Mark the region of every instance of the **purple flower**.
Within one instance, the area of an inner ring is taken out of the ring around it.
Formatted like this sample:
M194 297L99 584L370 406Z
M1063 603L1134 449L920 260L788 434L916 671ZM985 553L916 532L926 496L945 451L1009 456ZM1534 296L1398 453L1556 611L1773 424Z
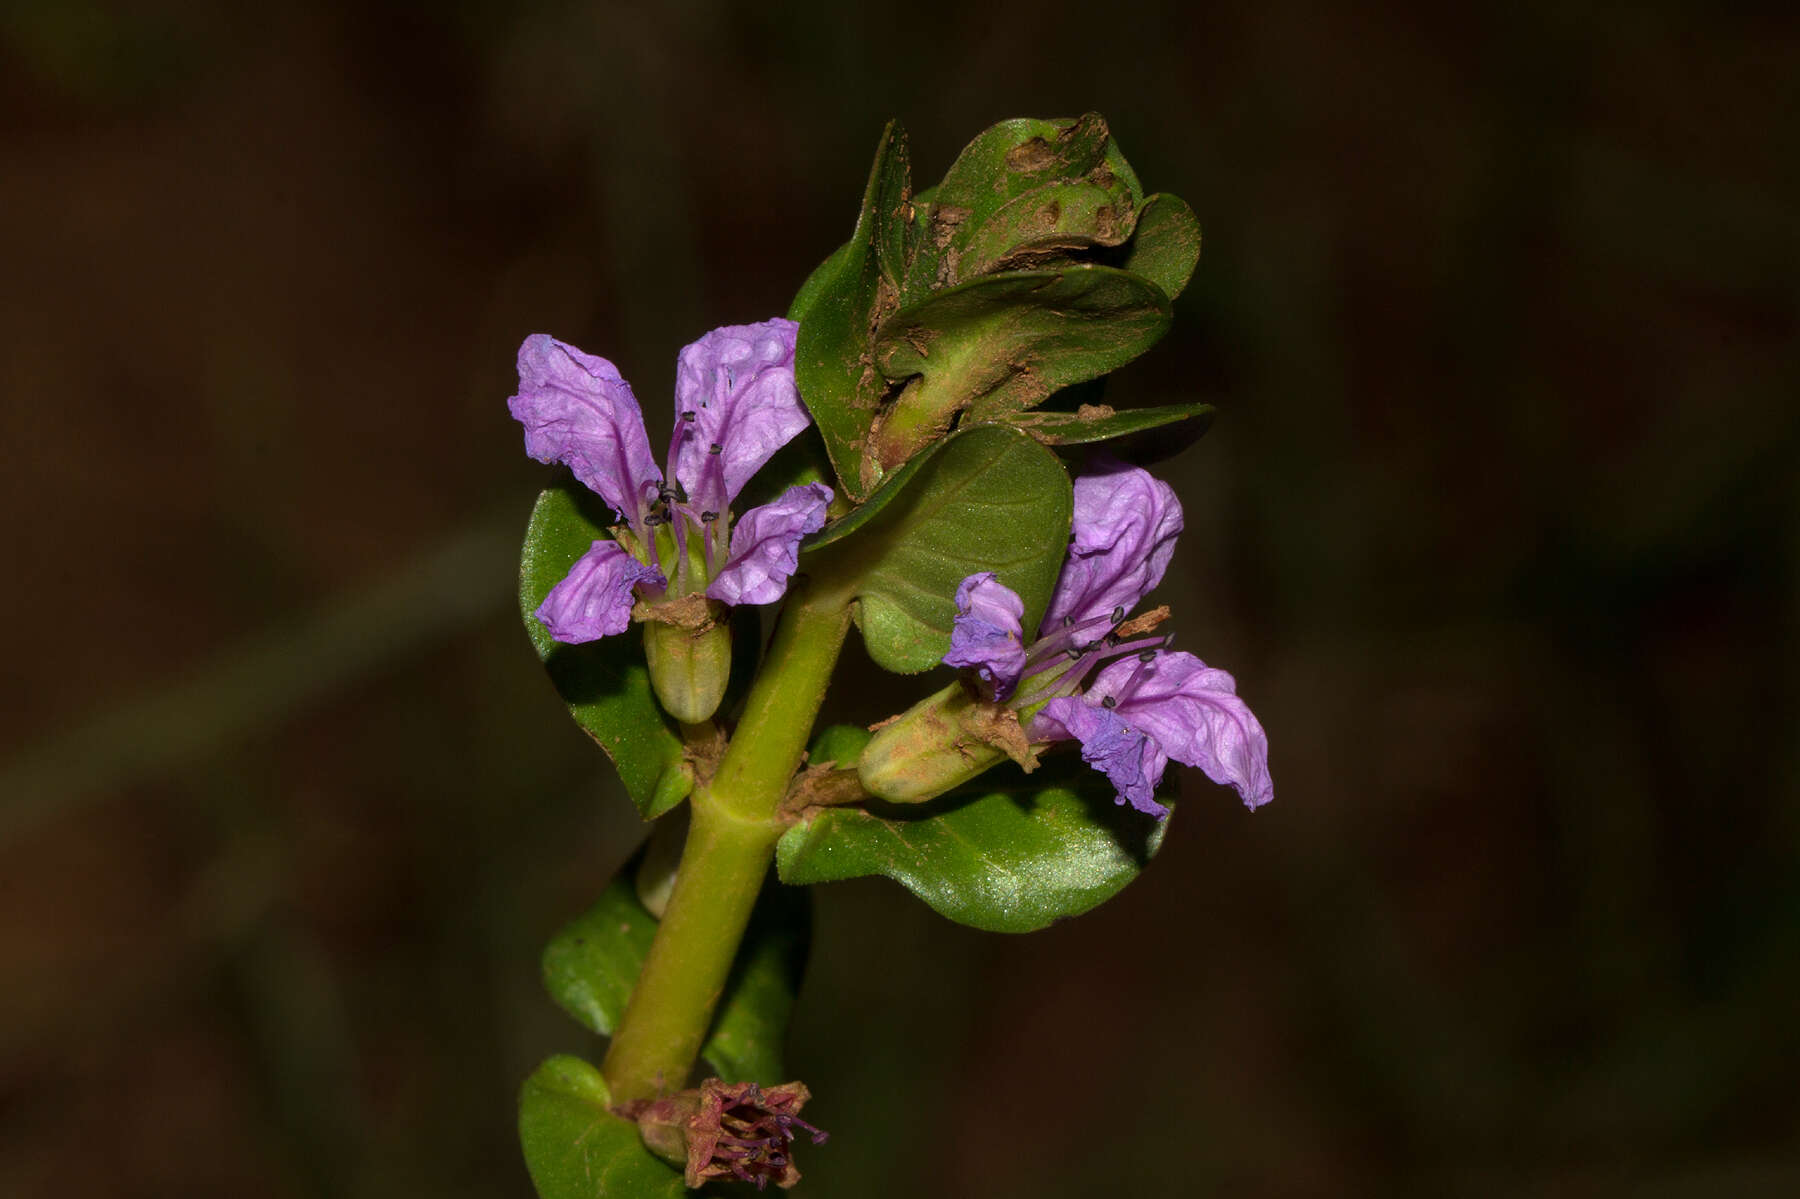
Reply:
M989 573L970 575L959 589L948 664L972 668L982 696L1022 712L1033 741L1077 740L1084 759L1114 783L1118 801L1155 816L1168 814L1153 794L1169 759L1200 768L1214 781L1234 786L1252 809L1272 799L1266 733L1235 690L1233 677L1186 653L1166 651L1166 637L1140 637L1162 620L1166 608L1129 621L1126 614L1162 579L1182 524L1181 509L1171 489L1139 468L1107 461L1099 473L1076 479L1070 551L1035 640L1022 637L1022 601Z
M1002 702L1012 694L1023 672L1027 657L1021 635L1023 605L1019 595L999 582L991 571L965 577L956 594L958 614L953 626L951 648L942 660L948 665L974 668L986 692L994 699Z
M612 364L541 333L527 338L518 352L519 392L508 400L511 413L524 427L527 453L543 462L561 462L610 505L623 523L612 541L597 541L545 599L536 614L558 641L583 642L622 632L628 625L635 596L653 601L699 593L726 604L766 604L779 599L798 563L798 541L823 526L832 491L818 482L790 488L771 503L745 512L734 527L729 508L758 468L809 423L793 378L796 324L777 318L758 324L718 328L682 350L678 360L674 432L665 470L657 468L633 390Z
M1032 721L1032 735L1045 740L1072 739L1080 741L1084 760L1104 772L1114 784L1121 801L1152 815L1166 816L1168 810L1153 798L1168 759L1199 768L1214 782L1233 786L1249 808L1257 808L1274 797L1267 761L1268 742L1261 724L1237 694L1232 676L1187 653L1146 651L1104 667L1081 695L1052 697Z

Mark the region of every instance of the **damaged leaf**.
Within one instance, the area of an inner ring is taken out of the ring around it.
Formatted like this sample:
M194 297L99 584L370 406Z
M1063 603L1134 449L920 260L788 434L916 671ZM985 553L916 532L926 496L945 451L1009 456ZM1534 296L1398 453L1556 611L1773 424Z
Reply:
M865 497L878 479L865 468L864 437L887 388L870 354L874 327L896 301L905 258L906 234L912 216L906 134L898 122L889 122L880 141L852 239L823 263L802 287L787 315L800 323L794 368L800 394L819 432L843 491L856 501Z

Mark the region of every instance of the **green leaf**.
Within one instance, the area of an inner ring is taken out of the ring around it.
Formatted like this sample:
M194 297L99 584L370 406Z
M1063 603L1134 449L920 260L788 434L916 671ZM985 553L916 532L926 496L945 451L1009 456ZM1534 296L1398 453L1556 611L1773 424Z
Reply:
M1028 932L1088 910L1117 893L1136 876L1160 846L1167 823L1115 804L1110 784L1074 756L1061 753L1027 776L1009 762L935 801L914 805L868 804L822 809L788 830L777 845L777 864L782 880L799 886L877 874L895 880L950 920L989 931ZM863 731L841 726L827 731L835 753L848 754Z
M1022 597L1027 628L1035 626L1047 604L1065 554L1072 507L1071 483L1056 456L1023 432L1000 426L982 426L963 432L922 452L872 514L816 554L810 569L821 586L843 588L859 601L858 620L871 658L886 670L909 674L934 667L948 650L957 588L968 574L989 570Z
M870 329L896 300L911 213L906 135L898 122L890 122L884 131L864 194L863 205L852 238L813 273L802 287L789 311L800 324L794 369L800 393L820 433L843 491L860 500L874 486L875 476L866 472L864 438L887 386L870 362Z
M1201 403L1119 410L1103 405L1084 405L1073 412L1038 410L1007 416L1006 423L1026 431L1041 441L1053 445L1085 444L1124 437L1184 421L1197 421L1197 429L1184 435L1199 436L1209 427L1216 410L1212 405Z
M634 804L646 819L653 818L684 798L691 786L691 772L684 770L682 739L654 699L638 629L583 645L558 644L533 614L545 597L594 541L605 538L608 513L602 502L575 483L544 490L533 509L521 554L519 593L522 618L532 642L575 721L609 754Z
M1049 185L1086 181L1106 189L1121 188L1123 210L1131 212L1142 197L1141 184L1113 140L1102 116L1090 113L1074 120L1012 119L987 128L965 147L939 185L929 191L930 211L919 213L920 247L907 272L903 290L909 303L933 287L947 286L974 277L978 261L964 262L977 242L1004 240L1005 234L989 230L990 224L1013 225L1006 217L1010 205L1029 192ZM1040 209L1042 204L1010 211L1013 218Z
M655 1156L644 1146L636 1124L611 1113L609 1092L599 1072L587 1062L565 1054L545 1061L523 1085L520 1096L519 1135L527 1165L539 1199L679 1199L685 1192L681 1173Z
M721 1079L773 1085L786 1081L781 1051L806 960L810 935L810 899L805 892L769 884L757 903L701 1055ZM621 1018L659 923L640 902L631 878L638 864L635 859L622 870L591 908L556 934L546 948L542 963L545 990L576 1020L601 1036L610 1036Z
M1101 246L1116 246L1129 239L1137 218L1128 189L1114 177L1104 185L1087 180L1055 183L1032 189L1009 202L972 236L958 263L958 275L965 279L1013 266L1034 265L1053 255Z
M981 277L901 310L884 323L875 352L879 368L893 380L923 374L933 408L947 413L967 405L974 420L1031 407L1058 389L1097 377L1130 361L1154 344L1168 328L1171 312L1166 294L1145 278L1112 267L1076 265L1055 270L1019 271Z
M1161 193L1147 199L1138 215L1135 231L1122 264L1124 268L1153 282L1172 300L1183 291L1197 264L1201 249L1201 230L1193 209L1177 196Z

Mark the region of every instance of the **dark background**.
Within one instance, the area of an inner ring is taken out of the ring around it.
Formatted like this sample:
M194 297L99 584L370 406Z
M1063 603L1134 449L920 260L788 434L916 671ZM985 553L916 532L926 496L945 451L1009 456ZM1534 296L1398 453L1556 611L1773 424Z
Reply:
M615 360L662 423L677 348L711 326L772 316L849 228L881 122L902 117L927 182L978 129L1001 117L1103 111L1143 179L1194 204L1208 243L1168 339L1113 380L1114 403L1209 399L1223 411L1210 436L1169 465L1189 523L1162 597L1176 605L1183 645L1232 670L1271 734L1277 802L1255 815L1195 777L1155 866L1096 914L1023 938L950 926L885 881L827 887L791 1059L835 1140L806 1157L806 1193L825 1196L1386 1195L1690 1196L1800 1194L1800 842L1796 563L1800 555L1800 31L1791 6L1625 5L991 4L860 13L846 4L145 4L9 3L0 26L0 369L7 635L0 785L0 1192L10 1196L528 1196L512 1128L515 1087L546 1054L600 1049L540 993L536 953L642 836L605 763L562 713L511 607L516 540L546 469L527 461L504 407L519 339L544 329Z

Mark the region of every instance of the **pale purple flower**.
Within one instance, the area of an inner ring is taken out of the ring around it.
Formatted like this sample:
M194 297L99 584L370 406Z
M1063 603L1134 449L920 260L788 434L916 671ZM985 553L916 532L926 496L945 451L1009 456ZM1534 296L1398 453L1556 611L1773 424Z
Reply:
M1133 636L1125 617L1164 574L1183 520L1173 490L1141 469L1107 461L1099 472L1075 480L1071 548L1036 638L1026 642L1022 634L1022 601L989 573L970 575L959 589L948 664L972 668L982 695L1024 713L1033 741L1077 740L1084 759L1112 781L1119 801L1154 816L1168 813L1153 795L1169 759L1198 767L1216 782L1232 785L1252 809L1272 799L1266 734L1238 695L1232 677L1186 653L1166 651L1166 638ZM1154 618L1137 629L1146 633Z
M1020 596L999 582L992 572L983 572L965 577L956 594L958 613L953 625L950 651L942 658L946 665L974 668L986 691L996 700L1003 701L1012 694L1024 669L1027 656L1021 637L1023 606Z
M1081 742L1083 759L1108 775L1121 800L1150 815L1166 815L1168 810L1153 797L1169 759L1199 768L1214 782L1234 787L1249 808L1257 808L1274 797L1267 761L1268 747L1263 727L1236 692L1232 676L1185 652L1147 652L1111 662L1078 695L1051 698L1032 721L1032 734L1045 740L1074 739Z
M618 541L597 541L546 598L536 615L559 641L582 642L622 632L629 624L634 595L652 600L700 592L725 604L765 604L779 599L798 564L798 541L823 526L831 489L815 482L790 488L770 504L746 511L733 527L729 506L770 457L809 424L792 374L797 325L775 318L758 324L718 328L682 350L678 360L674 431L665 472L657 467L634 392L611 363L540 333L527 338L518 352L519 393L509 399L509 410L524 425L527 453L543 462L561 462L611 506L627 530ZM703 538L699 565L690 561L689 537Z

